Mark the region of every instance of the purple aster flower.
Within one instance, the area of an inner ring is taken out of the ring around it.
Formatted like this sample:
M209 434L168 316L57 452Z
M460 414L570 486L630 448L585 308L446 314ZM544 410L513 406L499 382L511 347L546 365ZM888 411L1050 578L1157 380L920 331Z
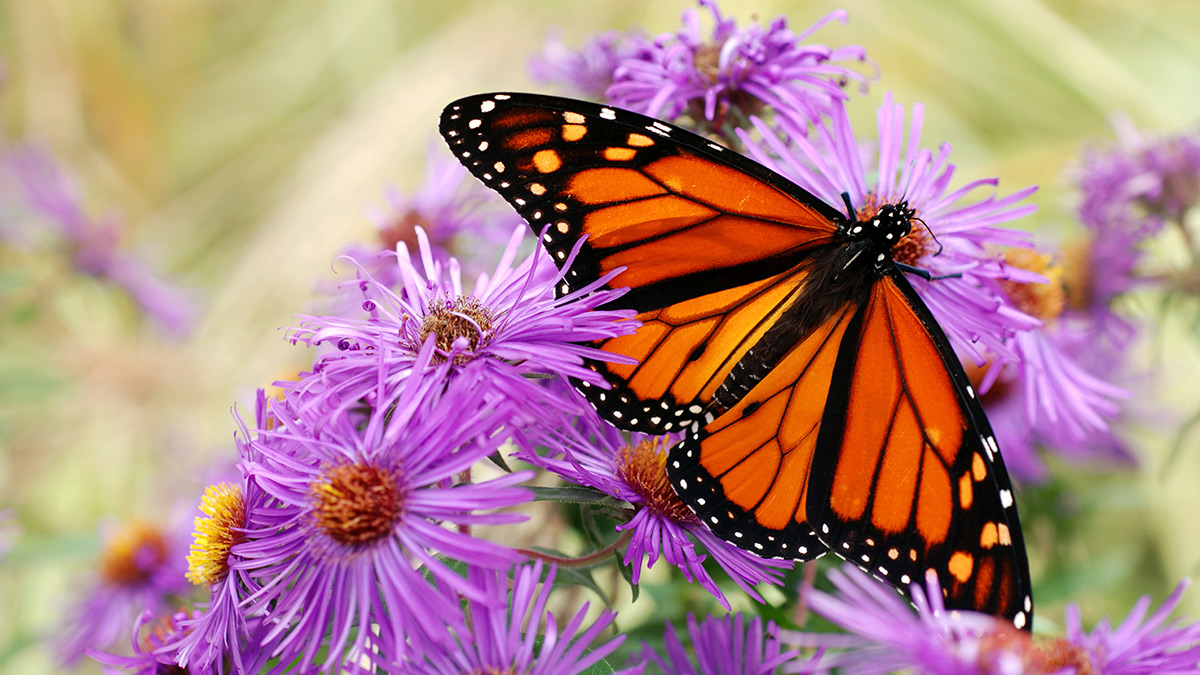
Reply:
M710 36L704 36L698 11L688 9L683 16L684 28L676 34L662 35L632 58L623 59L614 71L613 84L607 91L610 103L663 119L675 119L686 112L698 126L723 134L726 120L732 118L736 125L750 115L761 114L765 107L800 120L815 121L829 112L832 102L847 98L843 88L849 80L859 82L864 89L869 78L846 64L866 62L865 50L858 46L831 48L825 45L804 43L817 29L834 20L846 23L845 11L832 12L798 36L787 27L787 17L777 17L766 29L756 23L739 29L734 20L722 16L715 0L700 0L700 5L712 13L715 26Z
M1029 187L1003 197L994 194L998 179L979 179L950 190L956 167L949 162L950 145L942 144L936 153L920 147L924 106L914 104L910 123L906 125L903 107L893 103L889 92L878 112L878 142L875 157L865 159L843 106L835 102L831 119L808 130L787 119L779 120L780 134L756 118L754 125L762 135L762 143L755 144L748 133L739 131L751 156L832 205L843 204L842 193L847 193L859 219L869 219L882 205L904 201L916 212L914 228L892 251L897 262L927 270L936 278L931 281L909 275L911 282L956 347L978 364L985 363L984 351L993 352L1006 361L1020 360L1007 341L1012 335L1039 326L1039 321L1014 307L997 283L1000 279L1021 283L1046 281L1040 275L1006 264L996 248L1029 247L1028 235L999 226L1032 213L1036 207L1024 202L1037 188Z
M143 609L159 615L173 608L187 595L190 589L185 577L185 539L150 523L135 520L118 526L106 526L97 577L88 593L69 610L66 629L58 647L58 656L65 665L74 664L87 648L102 649L110 648L119 641L127 629Z
M1064 317L1066 299L1060 266L1050 264L1049 256L1013 248L1005 253L1008 264L1042 275L1047 283L1018 283L1006 280L999 283L1016 308L1044 322L1036 330L1019 332L1011 338L1014 351L1021 359L1017 364L1005 364L983 377L979 388L997 434L1007 458L1014 457L1010 471L1026 480L1042 480L1046 470L1033 451L1037 444L1075 461L1100 460L1133 463L1133 455L1110 428L1121 412L1119 402L1130 397L1129 392L1106 381L1120 372L1123 353L1111 353L1104 359L1080 360L1095 352L1096 332L1083 316Z
M687 618L688 634L693 660L671 624L667 624L665 635L665 659L647 645L644 652L653 672L660 672L666 675L773 675L784 664L798 659L800 652L796 650L784 650L779 638L780 630L773 621L768 621L764 627L762 618L756 616L747 621L743 614L728 615L721 618L709 616L699 623L690 612ZM789 668L789 672L812 673L820 655L805 662L802 671Z
M181 291L155 276L143 263L120 248L121 228L119 222L111 218L95 221L85 211L81 196L72 180L47 152L33 146L24 146L9 151L3 158L3 170L14 184L18 202L14 207L34 215L65 240L74 266L81 273L111 282L124 290L138 305L144 313L166 331L178 335L189 332L196 309ZM8 233L7 238L19 238L20 234Z
M402 287L397 293L369 277L358 281L367 299L363 305L369 317L358 319L329 316L308 317L294 337L311 345L330 344L339 348L317 359L314 382L370 391L381 377L392 384L408 376L423 345L432 341L434 362L452 364L439 372L454 376L469 370L477 371L483 386L494 398L520 403L510 408L514 428L530 424L561 409L564 402L544 385L545 375L571 377L607 386L583 361L587 358L610 360L619 358L585 344L593 341L631 333L639 326L630 310L596 311L597 307L617 297L622 291L596 291L609 277L557 299L554 290L568 268L558 269L540 245L520 263L515 262L527 228L522 226L514 232L493 275L481 275L468 293L454 258L445 266L434 260L430 244L421 229L417 233L422 274L406 249L398 251Z
M200 510L202 515L195 518L195 530L188 559L188 580L209 590L209 600L197 606L200 611L180 622L181 636L171 647L180 666L204 673L214 667L223 673L226 661L231 664L233 672L248 672L246 655L263 651L265 629L257 617L250 617L242 607L261 589L252 572L253 564L238 555L238 548L248 540L248 523L253 521L260 529L275 516L276 528L286 526L277 516L283 516L256 482L244 477L235 483L222 482L209 486L201 499ZM266 402L260 389L257 409L258 429L269 426ZM249 437L249 430L242 426L242 437Z
M1145 235L1128 229L1114 228L1104 231L1092 231L1082 240L1064 248L1063 279L1066 301L1063 320L1066 324L1078 327L1077 333L1087 334L1087 338L1076 345L1073 352L1084 366L1097 371L1109 367L1113 360L1126 352L1138 335L1138 327L1130 317L1118 313L1114 305L1118 299L1147 281L1139 278L1137 268L1144 254L1140 246Z
M1193 673L1200 669L1200 623L1167 622L1168 617L1179 603L1184 591L1191 583L1185 578L1159 609L1147 619L1146 615L1150 605L1149 595L1141 597L1127 618L1114 628L1107 620L1101 622L1089 633L1083 632L1078 604L1068 605L1065 618L1066 642L1085 650L1092 668L1088 671L1108 675L1141 675L1177 673Z
M617 649L625 639L622 635L601 644L594 644L612 623L617 613L605 609L589 627L583 629L588 606L586 602L561 629L553 613L546 608L556 575L553 565L542 580L543 564L539 561L518 567L513 571L511 587L505 570L468 569L468 582L484 591L490 601L471 600L466 603L465 613L449 642L420 641L409 646L401 671L413 675L442 675L446 673L520 673L524 675L574 675L586 671ZM643 665L611 671L619 675L634 675L642 672Z
M906 670L934 675L957 675L1050 672L1031 667L1039 657L1034 652L1032 639L1006 622L984 614L945 609L936 574L929 573L925 589L914 583L911 587L911 598L917 609L915 614L907 601L890 587L873 579L852 565L844 565L841 570L831 569L827 575L839 592L837 596L808 588L805 597L813 611L851 633L847 635L783 632L782 640L785 644L807 647L824 647L841 650L826 653L820 663L822 669L841 668L838 672L853 675L874 675Z
M196 616L183 612L161 616L156 622L151 610L144 610L134 624L132 635L132 656L124 656L91 649L87 650L88 655L105 666L103 670L108 675L127 672L131 675L162 675L167 674L190 675L207 675L220 672L216 667L185 666L177 661L174 646L186 637L188 629L184 626L190 621L194 621ZM267 661L265 653L260 650L253 657L245 658L243 668L234 672L245 673L258 673ZM145 637L139 640L139 635L148 624L150 628Z
M272 402L272 424L239 441L247 474L280 506L247 512L246 540L233 550L262 586L246 606L274 628L264 638L279 641L271 655L312 665L326 635L329 656L322 669L328 672L373 651L378 644L400 645L412 634L442 635L457 622L457 603L450 594L439 592L423 577L422 568L440 585L475 601L486 601L489 595L451 570L437 555L487 568L508 567L519 557L512 549L470 536L472 526L518 522L525 517L511 513L480 513L529 501L531 492L514 486L532 476L527 471L479 482L468 482L471 465L495 451L505 437L496 432L506 413L489 407L482 381L470 373L448 380L442 371L450 366L430 367L431 343L419 358L412 373L398 386L379 383L374 391L349 405L337 398L339 390L319 391L302 383L284 391L284 400Z
M565 46L559 34L553 34L547 38L543 51L531 59L529 69L534 81L556 85L575 95L588 99L599 101L605 100L606 92L613 82L614 71L624 59L648 58L647 52L654 48L648 39L638 33L610 30L591 38L577 51Z
M91 649L86 650L88 656L105 665L103 670L107 675L124 672L134 675L156 675L175 672L186 673L199 673L208 671L183 668L177 664L174 650L168 646L183 637L184 632L179 626L190 617L186 611L163 616L155 622L153 611L147 609L142 612L133 624L132 639L132 656L123 656L99 650ZM139 640L139 635L148 624L151 628L145 638Z
M1186 134L1156 138L1137 130L1127 118L1117 117L1112 121L1119 141L1117 148L1094 149L1084 155L1082 166L1077 169L1081 198L1079 210L1080 220L1089 228L1110 230L1116 228L1152 234L1167 222L1176 224L1182 229L1186 214L1200 202L1200 135Z
M634 433L627 440L621 432L601 420L593 413L579 417L578 427L566 425L546 435L540 443L551 450L544 454L522 449L517 455L528 462L553 472L574 483L592 487L632 505L635 510L629 520L615 528L630 535L623 563L632 567L632 583L638 583L643 563L650 569L661 557L681 570L688 582L697 582L712 594L728 609L728 600L703 565L706 556L694 550L698 542L740 588L759 602L763 600L752 586L765 582L780 584L782 569L790 569L792 561L761 558L715 536L679 499L670 485L666 472L667 449L676 441L671 436L655 437Z

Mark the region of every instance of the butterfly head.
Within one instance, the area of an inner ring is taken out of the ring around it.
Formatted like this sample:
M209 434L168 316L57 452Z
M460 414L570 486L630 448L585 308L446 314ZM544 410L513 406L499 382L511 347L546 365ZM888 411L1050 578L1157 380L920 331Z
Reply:
M847 220L842 226L842 232L849 240L862 242L878 256L878 262L892 258L892 248L911 232L915 209L910 208L905 200L892 204L885 204L879 207L872 213L854 221Z

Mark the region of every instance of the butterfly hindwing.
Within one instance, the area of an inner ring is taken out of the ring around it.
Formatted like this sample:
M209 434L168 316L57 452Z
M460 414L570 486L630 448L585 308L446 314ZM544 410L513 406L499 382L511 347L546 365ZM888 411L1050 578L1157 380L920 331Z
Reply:
M717 535L761 556L811 560L829 550L812 531L805 514L805 505L809 500L809 476L817 447L818 434L840 345L854 314L853 307L843 307L798 343L773 367L756 377L757 384L733 407L703 424L698 423L690 435L671 450L668 459L672 483L679 495Z
M929 569L937 574L948 606L1008 616L1019 628L1027 625L1032 610L1028 570L1012 489L983 410L943 331L902 274L894 273L878 280L843 336L822 421L808 486L807 518L819 537L839 554L876 576L900 586L923 581Z
M614 388L583 387L583 392L604 417L623 427L654 433L674 431L709 407L715 392L754 343L797 296L805 278L794 267L814 250L830 244L838 212L757 163L696 135L648 117L595 104L532 94L485 94L457 100L442 113L441 130L454 153L472 173L510 202L542 237L544 245L560 267L580 247L558 293L565 294L619 271L606 286L631 289L619 299L619 307L636 309L644 327L637 334L597 343L602 350L638 359L638 365L592 364Z

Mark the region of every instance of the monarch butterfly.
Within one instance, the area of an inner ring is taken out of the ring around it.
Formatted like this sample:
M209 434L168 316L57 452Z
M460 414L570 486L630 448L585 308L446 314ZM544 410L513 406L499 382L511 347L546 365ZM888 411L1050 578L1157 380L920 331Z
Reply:
M718 536L761 556L811 560L830 550L901 589L936 573L948 606L1009 617L1018 628L1032 629L1032 600L1028 564L1009 479L980 402L944 333L907 280L891 249L911 230L915 212L904 202L882 205L866 220L844 214L771 170L714 142L661 121L608 106L536 94L498 93L464 97L443 110L439 129L455 155L483 183L503 196L531 224L560 268L579 249L558 290L563 295L619 271L605 286L631 289L612 305L635 310L643 326L634 334L600 341L601 349L636 359L636 365L592 363L613 387L579 386L603 418L622 428L651 433L685 432L668 454L667 471L676 493Z

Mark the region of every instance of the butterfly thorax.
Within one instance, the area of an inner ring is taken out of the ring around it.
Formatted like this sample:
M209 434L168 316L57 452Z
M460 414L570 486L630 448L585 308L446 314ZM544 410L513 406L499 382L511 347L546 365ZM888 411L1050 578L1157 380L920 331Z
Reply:
M893 261L892 250L912 229L912 219L916 211L909 207L905 200L894 204L884 204L868 217L857 220L846 220L838 227L838 236L842 239L845 250L855 257L854 261L846 264L851 265L861 257L874 266L877 273L882 273L889 270Z
M795 269L807 277L801 291L783 312L779 319L755 346L754 362L759 369L773 367L795 345L801 342L829 320L841 314L852 313L863 303L875 281L894 269L893 247L910 232L913 211L905 202L883 205L865 220L846 220L841 223L832 241L809 251ZM730 374L714 398L711 410L718 412L729 408L755 385L757 372L751 372L740 363Z

